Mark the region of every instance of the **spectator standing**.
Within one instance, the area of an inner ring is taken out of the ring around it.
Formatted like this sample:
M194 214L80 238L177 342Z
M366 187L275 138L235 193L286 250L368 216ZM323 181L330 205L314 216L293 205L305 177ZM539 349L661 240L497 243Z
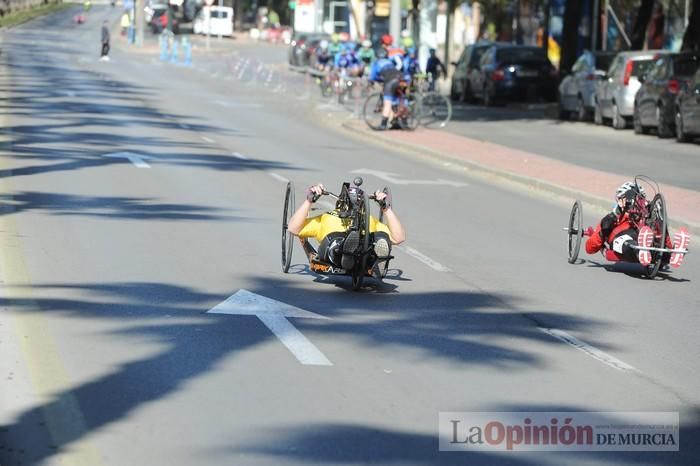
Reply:
M101 31L101 54L100 61L109 61L109 57L108 55L110 48L110 34L108 26L109 23L106 19L103 23Z

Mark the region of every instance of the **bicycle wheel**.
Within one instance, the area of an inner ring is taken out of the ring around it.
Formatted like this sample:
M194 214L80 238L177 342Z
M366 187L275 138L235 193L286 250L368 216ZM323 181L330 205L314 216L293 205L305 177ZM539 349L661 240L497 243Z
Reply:
M365 276L367 272L367 261L369 252L370 234L369 228L370 222L370 208L367 194L363 192L363 197L361 205L359 209L359 217L360 223L358 226L358 231L360 235L360 241L361 249L359 258L356 258L355 265L352 272L352 287L354 291L360 290Z
M452 105L448 98L436 92L428 92L422 95L420 103L420 116L419 118L421 126L432 129L444 128L451 118L452 114Z
M401 128L407 130L415 130L419 124L419 119L421 102L412 95L405 97L405 102L400 105L400 109L404 112L404 116L398 118L398 121Z
M369 95L365 100L363 107L363 119L370 128L374 130L377 130L381 124L382 119L383 101L383 96L381 92L376 92Z
M290 267L293 250L293 235L288 230L288 222L292 215L295 207L295 202L294 185L292 181L289 181L286 188L282 223L281 252L282 272L287 273Z
M571 264L575 263L578 257L583 234L582 221L582 207L580 201L576 200L571 210L568 228L568 262Z
M652 230L654 235L653 247L660 248L664 248L665 246L667 231L667 214L665 200L661 193L657 193L651 202L649 216L646 223ZM660 269L663 257L663 253L658 251L651 251L652 261L647 268L647 277L654 278Z

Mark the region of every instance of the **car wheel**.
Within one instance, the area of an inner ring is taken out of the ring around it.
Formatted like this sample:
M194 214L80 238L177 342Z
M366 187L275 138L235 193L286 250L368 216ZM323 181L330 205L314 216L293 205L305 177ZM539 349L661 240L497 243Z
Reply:
M619 130L627 128L627 123L624 117L620 114L619 109L616 103L613 103L612 112L612 125L614 129Z
M561 98L559 98L558 105L558 118L563 121L569 120L570 116L570 112L564 108L564 107L561 101Z
M462 91L459 100L465 103L470 101L471 99L470 94L471 96L471 90L470 92L468 81L463 82Z
M603 119L601 109L596 99L594 109L594 124L598 125L602 125L603 123Z
M689 142L690 138L684 131L683 124L682 115L680 109L681 108L677 108L675 114L676 112L675 119L675 124L676 140L682 143Z
M633 115L633 126L635 134L649 134L649 129L641 124L641 121L637 105L635 105Z
M483 91L482 98L484 106L489 107L493 105L493 101L488 90L488 88L485 84Z
M669 138L673 136L673 128L671 123L663 116L664 112L662 107L660 105L656 107L657 129L657 136L660 138Z
M578 121L583 122L583 121L587 121L589 118L588 112L585 107L583 100L581 96L578 96L577 103L576 114Z

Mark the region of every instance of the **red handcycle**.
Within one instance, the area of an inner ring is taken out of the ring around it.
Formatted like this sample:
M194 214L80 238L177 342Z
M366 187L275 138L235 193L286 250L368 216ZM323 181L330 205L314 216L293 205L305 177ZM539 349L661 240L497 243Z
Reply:
M668 232L668 216L665 199L656 182L643 175L638 175L634 178L635 186L634 198L627 211L632 224L637 231L646 224L654 234L652 247L632 246L635 250L646 250L651 252L651 263L645 267L645 275L649 278L654 278L661 268L664 255L674 253L687 254L688 249L674 249L666 247ZM593 230L591 227L584 229L582 225L582 206L580 200L575 200L570 213L568 227L563 228L568 234L568 262L572 264L577 261L583 236L591 236ZM604 248L601 252L607 261L616 262L624 261L609 248ZM653 194L651 202L647 196L647 190Z

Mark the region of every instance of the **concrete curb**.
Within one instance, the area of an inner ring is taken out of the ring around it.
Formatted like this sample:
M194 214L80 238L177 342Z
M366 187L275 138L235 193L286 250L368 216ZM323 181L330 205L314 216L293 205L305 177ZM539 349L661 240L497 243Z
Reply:
M428 147L406 143L392 139L384 138L381 133L373 133L373 141L382 145L424 155L428 155L452 162L458 162L480 178L493 181L494 177L514 183L521 186L571 199L572 204L577 199L603 212L611 211L611 200L543 180L487 166L467 159L454 156ZM687 226L690 232L696 235L700 235L700 225L681 218L671 217L669 221L669 227L675 230L681 226ZM363 128L358 128L349 121L345 121L340 124L343 129L359 135L367 133Z

